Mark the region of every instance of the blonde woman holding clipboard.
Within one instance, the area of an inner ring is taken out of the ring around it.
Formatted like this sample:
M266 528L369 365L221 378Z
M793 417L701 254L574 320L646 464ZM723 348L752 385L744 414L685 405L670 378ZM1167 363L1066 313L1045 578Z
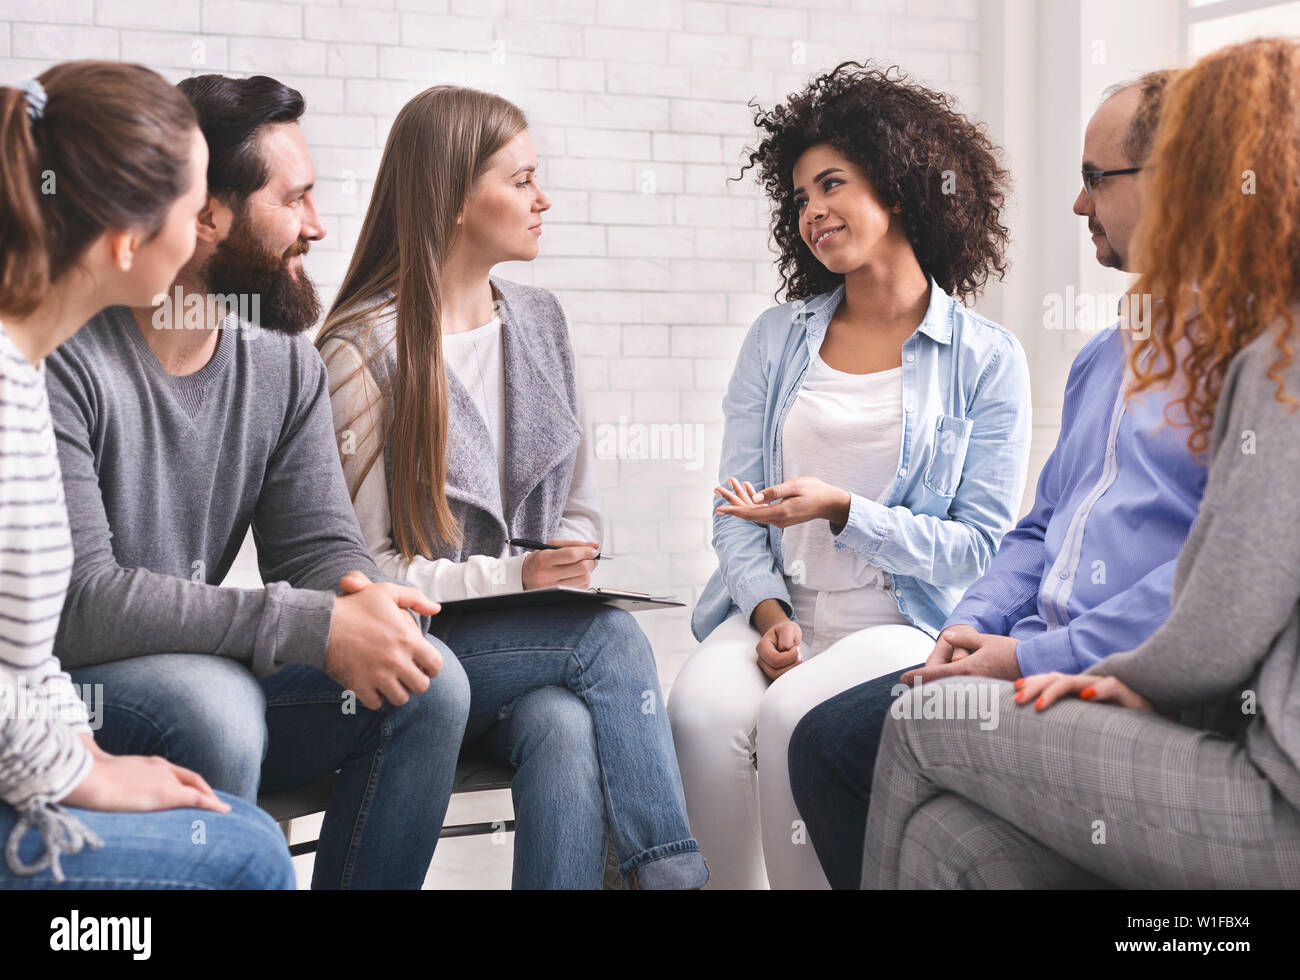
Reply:
M499 262L535 259L548 200L536 181L537 159L522 111L497 95L457 87L436 85L403 107L390 132L356 251L318 343L327 364L343 465L364 535L379 568L442 601L524 589L589 585L602 533L579 383L563 311L551 292L489 276ZM635 888L689 888L703 885L708 872L687 824L683 792L651 647L632 617L619 609L560 606L435 616L433 632L456 652L471 682L471 706L465 742L518 767L512 786L516 818L514 885L519 888L598 888L601 884L608 826L621 871ZM560 546L514 555L509 539L528 538Z

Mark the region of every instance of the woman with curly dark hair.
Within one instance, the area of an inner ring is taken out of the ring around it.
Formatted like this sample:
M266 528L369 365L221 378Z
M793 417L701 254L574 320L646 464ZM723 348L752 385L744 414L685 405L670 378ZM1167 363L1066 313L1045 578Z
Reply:
M790 733L805 711L847 688L923 660L962 590L982 574L1018 512L1026 474L1030 424L1028 372L1023 350L1012 333L972 312L955 298L974 299L991 273L1004 274L1007 232L999 219L1008 179L984 130L954 110L949 97L909 82L901 72L847 61L755 120L763 137L748 159L773 203L772 225L786 301L760 315L746 337L723 405L726 422L712 538L720 563L693 613L692 628L701 645L676 679L669 707L692 827L718 887L827 887L790 795L786 758Z

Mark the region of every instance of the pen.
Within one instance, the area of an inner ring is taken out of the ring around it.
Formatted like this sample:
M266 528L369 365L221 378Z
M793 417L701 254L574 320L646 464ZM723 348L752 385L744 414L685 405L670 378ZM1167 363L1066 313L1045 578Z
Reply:
M513 546L517 546L535 550L557 550L564 546L549 544L529 539L517 538L511 538L508 543ZM595 560L604 560L616 557L598 554Z

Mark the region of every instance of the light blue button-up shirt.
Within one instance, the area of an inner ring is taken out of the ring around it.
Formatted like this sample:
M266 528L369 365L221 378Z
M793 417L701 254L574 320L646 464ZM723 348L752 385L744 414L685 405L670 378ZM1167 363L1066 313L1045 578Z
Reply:
M1090 340L1076 357L1067 382L1059 441L1040 474L1033 509L1005 538L989 572L969 589L945 625L967 624L982 632L1015 637L1022 675L1051 671L1079 672L1112 653L1132 650L1148 638L1168 618L1175 562L1196 517L1205 483L1206 467L1188 448L1189 427L1169 425L1164 416L1172 396L1168 390L1148 389L1127 402L1124 397L1126 351L1120 330L1113 326Z
M837 548L847 548L889 574L900 612L916 626L935 636L965 588L988 569L1001 540L1014 523L1026 477L1031 418L1028 370L1024 351L1013 333L969 310L945 293L931 276L930 299L924 320L902 346L903 433L895 476L883 503L853 493L846 526L825 525ZM762 489L804 474L782 474L783 424L844 293L844 285L829 293L773 307L758 317L745 338L723 404L725 423L719 481L734 477ZM781 529L723 514L713 514L713 544L720 563L693 610L692 631L700 641L736 610L748 620L760 601L773 597L792 609L782 569ZM714 508L726 503L715 495Z

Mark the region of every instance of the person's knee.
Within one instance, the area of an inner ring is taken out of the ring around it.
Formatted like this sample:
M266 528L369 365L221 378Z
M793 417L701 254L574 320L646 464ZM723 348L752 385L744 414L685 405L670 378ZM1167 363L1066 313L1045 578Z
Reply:
M442 668L432 682L426 694L432 694L442 710L451 715L459 716L463 720L468 713L471 695L469 680L463 666L450 648L436 638L430 637L430 642L437 647L442 658Z
M992 872L996 878L998 868L1004 866L1004 853L1001 847L990 847L989 835L971 831L967 816L969 805L954 794L941 794L925 802L913 812L904 829L899 855L900 886L927 889L975 889L988 887L985 874Z
M430 681L429 687L423 692L412 694L407 703L394 711L406 725L415 723L420 727L442 734L453 733L458 737L463 733L468 715L471 695L469 682L462 665L451 650L439 640L430 636L429 640L438 649L442 659L442 669Z
M653 648L634 617L627 611L611 607L601 607L592 611L592 619L583 639L584 645L589 645L594 638L597 651L603 667L617 670L624 674L639 672L644 675L655 676L656 670Z
M809 801L819 796L830 781L846 772L846 761L843 757L845 741L836 724L834 713L822 704L804 714L792 727L787 754L790 786L797 805L802 809Z
M1008 715L1018 721L1035 717L1032 712L1016 713L1014 704L1015 688L1009 681L979 676L956 675L938 679L923 685L914 685L889 705L881 741L882 748L887 740L899 742L901 750L910 754L916 752L924 740L935 739L943 741L961 739L998 730L1000 720Z
M709 682L714 679L701 672L688 673L684 669L671 688L667 709L673 736L679 747L705 744L724 745L732 741L747 741L755 726L754 706L734 696L734 692L728 688Z
M597 606L591 610L592 622L591 629L597 629L614 639L643 643L648 646L648 641L635 618L630 612L611 606Z
M543 760L555 766L555 772L570 780L599 780L599 767L594 722L585 703L568 689L555 686L547 686L529 692L518 699L511 710L510 727L516 734L516 764Z
M788 741L789 736L805 715L820 703L815 693L799 683L798 670L802 667L783 675L770 685L760 701L757 718L759 738L772 744Z
M230 812L219 817L222 824L221 833L229 841L232 851L225 879L214 886L229 889L258 889L262 890L293 889L296 885L296 876L283 832L268 813L256 806L236 797L222 795L232 807ZM213 862L212 867L218 871L223 865Z
M193 759L229 758L250 760L254 767L259 766L266 749L265 696L255 677L244 665L223 657L194 654L161 654L134 658L81 670L82 683L103 690L93 698L101 716L96 738L118 754L152 754Z
M164 738L163 755L196 769L211 780L215 777L214 787L243 795L255 785L267 747L265 695L253 674L244 665L223 658L195 655L182 671L159 670L152 680L147 707L150 716L162 727Z

